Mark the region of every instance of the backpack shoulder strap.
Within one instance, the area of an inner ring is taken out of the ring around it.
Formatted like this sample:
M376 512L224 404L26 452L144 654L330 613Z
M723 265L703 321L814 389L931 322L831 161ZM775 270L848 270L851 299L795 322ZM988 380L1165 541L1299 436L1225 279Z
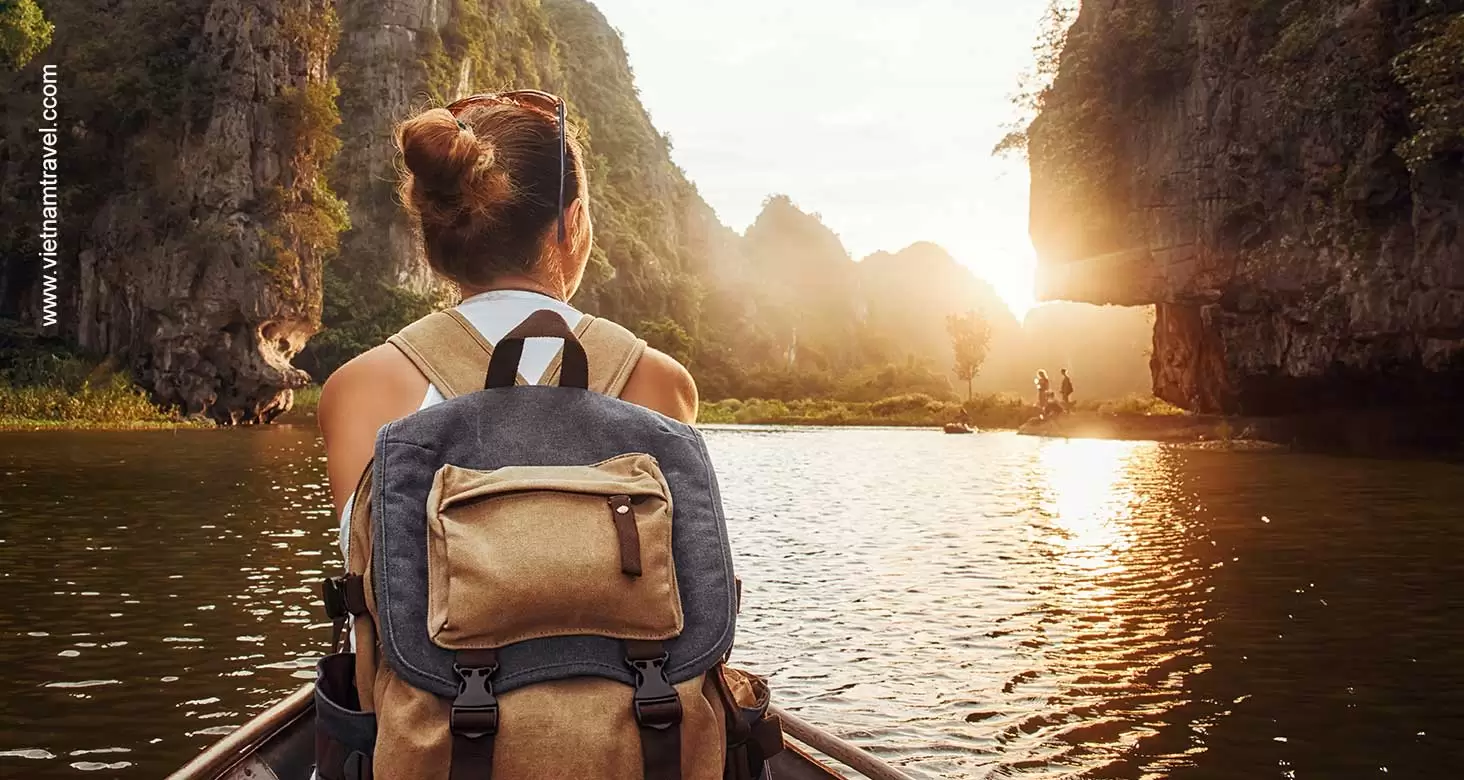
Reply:
M493 348L471 323L455 308L430 314L408 325L387 340L401 351L445 398L452 398L483 389ZM635 337L617 325L585 314L573 332L583 341L592 363L591 389L599 390L593 370L597 359L595 349L616 349L618 358L621 339L598 339L595 344L605 343L599 348L584 340L593 323L601 322L620 330L634 342ZM545 382L558 382L562 352L551 361L545 372ZM519 373L515 383L520 386L531 384ZM617 394L624 384L622 379L613 394Z
M636 365L647 348L647 343L622 326L610 320L585 315L576 331L589 358L589 389L614 397L619 397Z
M451 398L481 389L486 378L487 368L493 348L457 310L450 309L432 313L408 325L387 340L397 347L446 398Z

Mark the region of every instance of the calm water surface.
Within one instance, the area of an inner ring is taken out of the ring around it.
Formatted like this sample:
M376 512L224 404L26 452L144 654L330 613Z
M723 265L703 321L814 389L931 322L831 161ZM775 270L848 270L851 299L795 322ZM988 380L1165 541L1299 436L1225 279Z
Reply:
M706 433L721 478L745 597L734 662L771 676L779 700L922 777L1249 778L1457 777L1464 754L1464 466L1177 450L1150 444L1045 440L1009 435L945 436L927 431L724 429ZM0 434L0 778L159 777L309 678L329 635L313 600L318 579L339 566L320 448L310 427L277 427L238 431Z

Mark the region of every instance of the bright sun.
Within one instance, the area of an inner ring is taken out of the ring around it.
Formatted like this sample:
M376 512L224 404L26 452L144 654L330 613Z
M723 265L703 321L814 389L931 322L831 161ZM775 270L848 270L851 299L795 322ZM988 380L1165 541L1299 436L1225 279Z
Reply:
M992 282L997 292L1019 322L1023 321L1030 310L1040 304L1035 300L1034 283L1031 265L1021 264L1027 269L1025 273L1013 273L1010 280L1004 280L1000 284L993 280Z
M1035 295L1036 254L1023 233L1002 232L994 225L988 230L978 230L969 244L950 247L951 254L970 269L972 273L989 284L1020 323L1029 311L1039 305ZM991 242L983 246L976 239L986 238ZM994 240L999 236L1007 240Z

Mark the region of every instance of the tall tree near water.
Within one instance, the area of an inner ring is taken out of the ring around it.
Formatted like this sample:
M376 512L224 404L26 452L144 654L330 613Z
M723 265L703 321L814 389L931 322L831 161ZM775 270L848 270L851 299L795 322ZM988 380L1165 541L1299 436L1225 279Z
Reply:
M968 402L972 397L972 383L986 357L991 335L989 324L980 312L972 310L962 314L952 314L947 317L947 330L951 338L955 359L954 373L957 378L966 382Z

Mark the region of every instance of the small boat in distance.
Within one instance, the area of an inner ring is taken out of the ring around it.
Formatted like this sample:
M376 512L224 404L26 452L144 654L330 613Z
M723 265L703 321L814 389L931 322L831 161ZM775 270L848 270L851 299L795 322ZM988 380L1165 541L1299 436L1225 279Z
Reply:
M948 434L966 434L975 433L976 429L971 426L961 423L948 423L944 425L944 432Z
M313 683L303 687L216 743L170 776L167 780L311 780L314 768L315 711ZM776 711L784 723L785 733L796 736L829 755L854 767L873 780L909 780L907 775L885 764L863 750L803 721L791 713ZM790 741L785 743L785 749L769 761L773 776L779 780L849 780L846 776L824 764Z

